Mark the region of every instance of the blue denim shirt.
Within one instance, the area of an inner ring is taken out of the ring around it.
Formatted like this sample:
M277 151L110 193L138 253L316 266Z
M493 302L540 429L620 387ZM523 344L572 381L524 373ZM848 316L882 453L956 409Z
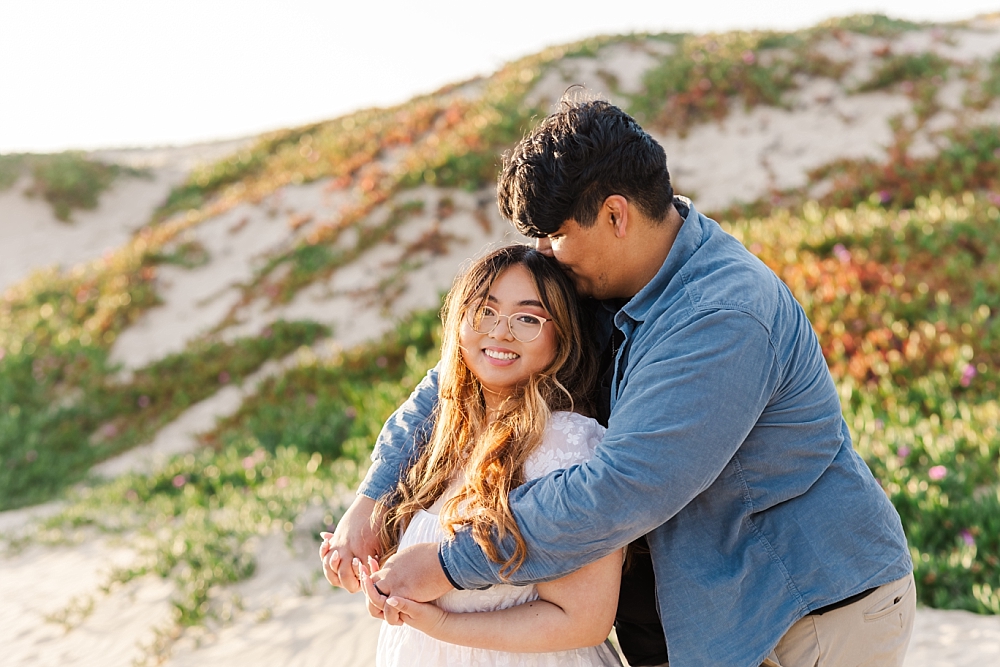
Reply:
M528 547L528 558L511 580L515 583L540 582L562 576L647 533L656 580L658 605L672 667L709 666L757 667L796 620L816 609L909 574L912 564L898 514L853 447L834 384L814 332L801 307L778 277L716 223L691 207L661 270L612 319L626 337L617 357L607 434L592 460L529 482L511 493L511 506ZM360 492L374 498L390 490L415 453L436 400L436 376L432 371L387 423L377 443L372 466ZM450 578L465 589L500 583L497 564L490 561L466 531L459 531L455 540L441 545L440 558Z

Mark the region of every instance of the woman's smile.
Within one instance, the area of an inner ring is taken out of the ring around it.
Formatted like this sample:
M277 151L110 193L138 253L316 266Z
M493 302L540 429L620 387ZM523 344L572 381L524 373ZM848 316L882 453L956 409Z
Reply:
M483 348L484 355L497 365L508 365L520 357L521 356L511 351L495 348Z

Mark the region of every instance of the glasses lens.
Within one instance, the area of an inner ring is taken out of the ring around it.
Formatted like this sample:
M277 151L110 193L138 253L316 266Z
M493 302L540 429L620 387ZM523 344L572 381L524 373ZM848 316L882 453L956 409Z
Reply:
M543 322L539 317L525 313L516 313L510 317L511 331L515 338L523 342L530 342L540 334Z
M497 312L486 306L480 308L473 313L472 322L473 329L480 333L488 333L496 327L498 319Z

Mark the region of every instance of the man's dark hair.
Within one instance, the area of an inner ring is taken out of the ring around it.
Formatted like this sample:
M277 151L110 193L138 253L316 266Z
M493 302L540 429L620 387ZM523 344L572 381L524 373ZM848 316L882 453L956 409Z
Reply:
M633 118L617 107L603 100L571 101L564 98L559 111L547 117L504 156L498 180L498 203L501 214L513 222L520 232L531 237L543 237L556 231L570 217L583 227L592 226L606 197L616 194L623 196L645 216L656 222L665 219L673 198L665 151Z

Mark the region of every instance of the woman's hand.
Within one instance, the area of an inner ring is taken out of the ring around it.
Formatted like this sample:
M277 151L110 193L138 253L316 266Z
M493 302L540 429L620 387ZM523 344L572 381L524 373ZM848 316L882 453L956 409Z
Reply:
M392 596L386 600L386 606L395 609L401 621L407 625L411 626L431 636L435 635L440 630L447 620L449 614L433 603L420 603L400 597Z
M324 572L329 582L331 574L339 565L340 558L338 549L334 549L332 545L334 534L327 532L320 532L320 536L324 539L319 548L319 556L324 569ZM325 572L329 566L331 573Z
M385 620L393 625L401 624L395 611L391 606L388 610L393 618L386 618L386 597L376 588L369 575L370 571L377 571L378 563L373 557L369 557L369 565L367 570L361 563L359 559L355 559L353 564L359 581L361 590L365 595L369 614L374 618Z
M352 565L355 558L366 558L376 554L378 547L378 535L383 517L375 512L376 504L374 500L359 495L338 524L334 533L320 533L324 540L321 545L319 553L324 569L324 576L331 585L343 587L351 594L360 591L360 584L355 570Z
M433 603L421 603L396 596L386 597L379 592L369 574L379 569L378 561L370 557L367 569L359 564L359 577L362 589L368 599L369 613L376 618L381 618L394 625L406 624L432 636L446 621L448 614Z

